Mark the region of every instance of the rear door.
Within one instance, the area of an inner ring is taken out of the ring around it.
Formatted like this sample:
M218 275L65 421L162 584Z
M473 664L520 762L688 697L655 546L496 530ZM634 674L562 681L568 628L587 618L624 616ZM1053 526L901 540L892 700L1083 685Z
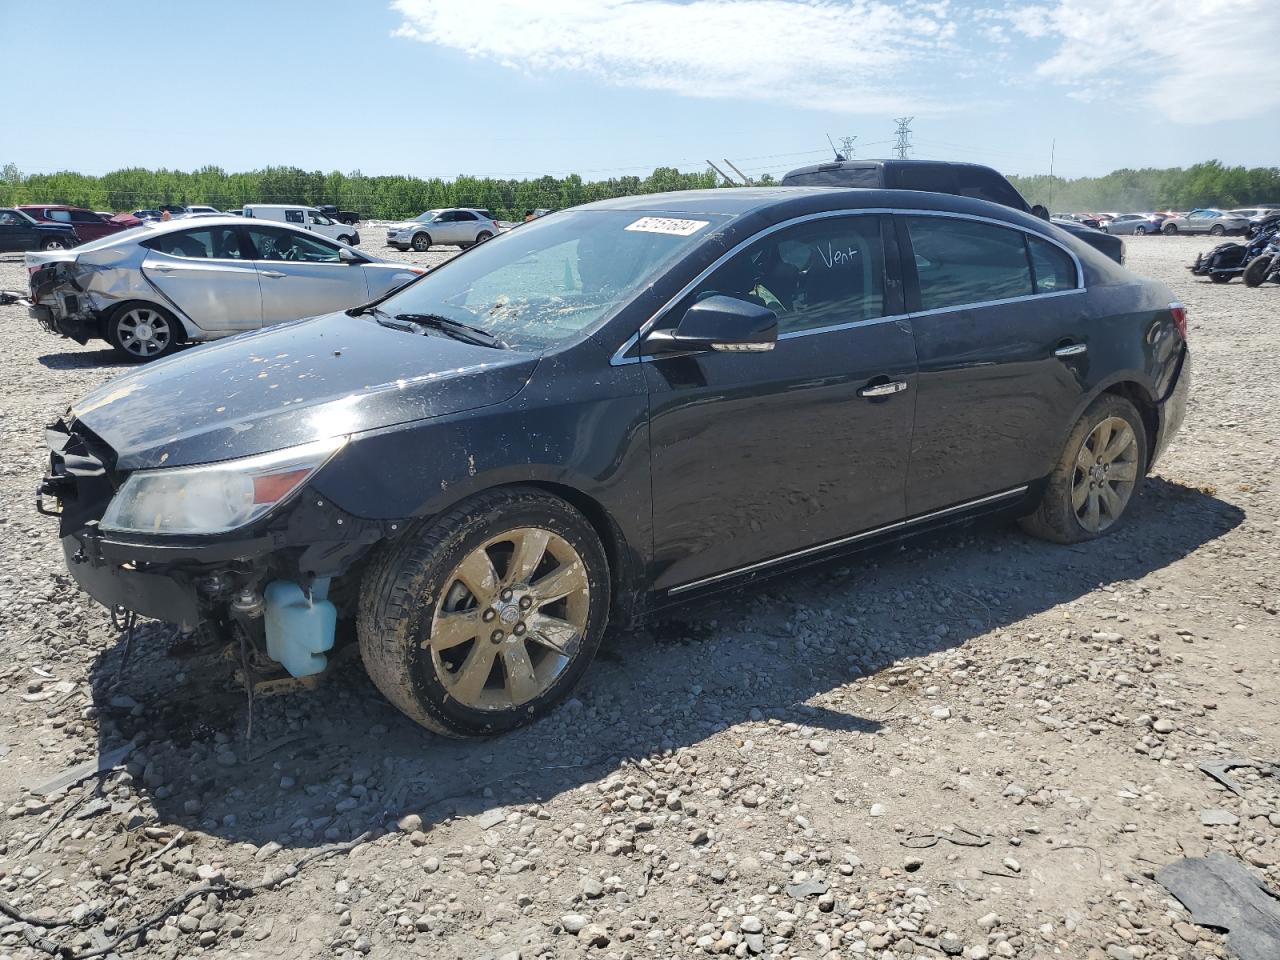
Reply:
M1086 313L1078 263L1065 248L1037 234L992 221L955 215L898 215L898 232L919 366L915 424L906 494L908 514L917 515L1010 491L1046 475L1055 461L1070 417L1084 396L1088 346L1095 322Z
M764 566L901 519L914 408L915 357L910 325L902 314L896 271L886 283L883 228L888 218L858 214L810 220L765 233L728 258L684 295L656 324L670 330L693 302L718 293L770 306L779 316L779 339L769 352L707 352L678 356L653 355L642 360L650 392L650 425L656 586L674 594L718 582L760 564Z
M72 209L69 213L69 219L72 226L83 242L94 240L116 232L104 219L92 211Z
M256 266L243 253L239 232L235 227L207 226L161 234L142 243L148 252L142 263L144 277L204 331L214 333L255 329L262 324L261 294Z
M368 301L369 293L364 271L357 262L341 260L339 246L318 236L284 228L246 224L244 230L253 249L262 293L262 321L264 325L341 310Z

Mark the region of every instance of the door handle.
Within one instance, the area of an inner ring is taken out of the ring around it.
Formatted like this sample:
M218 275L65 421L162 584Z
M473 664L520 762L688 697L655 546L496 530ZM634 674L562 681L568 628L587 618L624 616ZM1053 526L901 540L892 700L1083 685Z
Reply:
M151 268L160 272L169 272L174 269L174 265L161 263L160 264L156 264Z
M860 397L872 399L890 396L905 391L908 387L908 383L901 381L891 381L861 388L857 392Z
M261 276L272 278L285 278L287 274L278 271L270 270L265 271L261 271Z
M1087 345L1082 343L1070 343L1058 346L1054 351L1054 356L1058 358L1067 358L1082 355L1087 352Z

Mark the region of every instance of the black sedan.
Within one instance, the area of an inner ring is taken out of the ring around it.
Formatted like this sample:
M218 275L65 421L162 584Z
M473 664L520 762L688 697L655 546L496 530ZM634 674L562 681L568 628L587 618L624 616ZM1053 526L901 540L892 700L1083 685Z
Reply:
M17 252L66 249L79 245L80 239L71 224L38 222L20 210L9 208L0 208L0 252Z
M74 579L101 603L196 628L210 641L251 643L299 677L322 670L339 620L353 619L368 674L395 705L426 727L457 736L507 731L544 713L573 687L590 663L607 623L873 544L988 515L1017 517L1031 534L1069 544L1112 532L1182 419L1190 380L1185 311L1163 284L1142 279L1047 222L993 203L915 191L765 188L678 193L604 201L545 217L472 249L373 305L289 323L194 350L109 382L50 427L51 470L41 486L42 510L59 513L65 554Z

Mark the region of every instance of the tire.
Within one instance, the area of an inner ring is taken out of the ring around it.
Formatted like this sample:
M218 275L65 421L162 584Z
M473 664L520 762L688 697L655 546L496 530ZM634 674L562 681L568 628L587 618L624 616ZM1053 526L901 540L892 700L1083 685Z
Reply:
M1272 257L1268 255L1259 255L1251 260L1246 266L1242 275L1245 285L1249 287L1258 287L1265 281L1271 265Z
M1085 412L1072 428L1059 461L1049 476L1044 493L1034 513L1018 521L1025 531L1039 538L1062 544L1080 543L1112 532L1123 523L1142 484L1149 455L1149 439L1138 411L1129 400L1112 394L1102 394ZM1098 454L1124 441L1118 423L1126 424L1133 440L1102 470L1102 460L1095 460L1093 449L1085 444L1105 442ZM1096 503L1098 525L1092 526L1087 522ZM1115 501L1102 494L1104 484L1115 497ZM1096 486L1092 478L1095 468L1102 479ZM1073 491L1084 493L1083 499L1073 499ZM1126 482L1115 478L1122 475L1133 479ZM1084 460L1095 461L1085 470ZM1104 423L1109 428L1106 434L1101 433Z
M1220 237L1225 235L1226 231L1225 227L1221 224L1215 224L1210 230L1209 232L1211 236Z
M1230 274L1210 273L1209 276L1212 282L1220 284L1229 283L1232 278Z
M170 355L183 339L184 331L176 317L165 308L149 303L135 301L122 304L107 317L104 327L104 337L120 356L131 362L146 362ZM145 332L146 336L138 336L140 330Z
M515 487L485 492L462 502L443 515L418 524L375 555L362 580L357 627L360 649L369 677L392 704L427 729L453 737L491 736L526 725L551 710L576 685L596 654L610 611L610 579L606 554L594 529L579 512L562 500L532 488ZM543 547L531 536L526 556L542 556L541 563L519 573L512 569L517 553L515 539L502 539L516 530L547 537ZM574 588L566 599L537 602L537 587L563 572L570 574ZM489 572L472 583L515 586L515 593L475 592L464 582L464 560L472 573ZM567 657L537 639L547 626L571 629L559 636ZM448 645L433 648L431 638L441 620L456 616ZM512 659L533 671L519 695L509 665Z
M1145 236L1147 232L1146 227L1142 226L1136 226L1134 230L1134 235L1139 236Z
M418 233L413 236L411 243L412 249L417 252L426 252L432 245L431 237L427 234L423 233Z
M343 235L338 238L339 242L341 242L350 246L354 246L355 243L354 238L348 235Z
M1177 226L1171 223L1169 224L1165 224L1162 228L1162 233L1166 236L1173 236L1177 234L1178 230Z
M39 249L43 251L69 249L71 245L57 238L47 238L41 242Z
M493 234L488 231L480 231L476 237L475 243L478 244L482 243L492 238Z

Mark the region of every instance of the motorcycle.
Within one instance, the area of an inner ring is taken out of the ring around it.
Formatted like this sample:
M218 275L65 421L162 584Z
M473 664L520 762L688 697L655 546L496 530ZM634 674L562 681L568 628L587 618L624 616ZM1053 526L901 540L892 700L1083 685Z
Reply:
M1246 286L1255 287L1267 282L1280 283L1280 231L1272 231L1268 245L1259 254L1251 259L1241 273Z
M1252 227L1250 237L1245 243L1231 242L1219 244L1207 253L1198 255L1189 269L1194 275L1205 276L1217 283L1225 283L1244 273L1246 266L1260 256L1280 230L1280 215L1268 217Z

